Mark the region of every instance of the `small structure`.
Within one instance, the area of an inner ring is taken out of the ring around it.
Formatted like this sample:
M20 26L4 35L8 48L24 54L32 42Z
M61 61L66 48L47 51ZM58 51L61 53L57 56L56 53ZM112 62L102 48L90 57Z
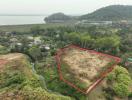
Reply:
M50 50L50 46L48 45L41 45L40 48L46 50Z
M13 43L15 43L19 40L16 38L12 38L9 40Z
M5 32L5 35L11 35L13 33L9 32Z
M125 64L127 66L132 66L132 58L128 58Z
M35 37L34 40L34 44L37 45L41 44L42 42L40 38L41 37Z
M26 37L30 40L33 40L35 38L31 36Z
M112 25L112 21L94 21L82 20L83 21L79 21L75 24L84 24L87 25L85 24L92 25Z
M49 46L45 46L46 51L47 50L50 50L50 47Z
M22 46L22 43L18 43L15 45Z

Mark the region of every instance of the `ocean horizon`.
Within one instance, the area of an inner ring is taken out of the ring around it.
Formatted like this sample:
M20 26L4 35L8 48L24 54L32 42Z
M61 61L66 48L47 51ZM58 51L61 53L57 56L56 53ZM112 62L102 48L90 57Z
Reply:
M0 15L0 26L7 25L18 25L33 24L45 24L44 17L45 19L46 15Z

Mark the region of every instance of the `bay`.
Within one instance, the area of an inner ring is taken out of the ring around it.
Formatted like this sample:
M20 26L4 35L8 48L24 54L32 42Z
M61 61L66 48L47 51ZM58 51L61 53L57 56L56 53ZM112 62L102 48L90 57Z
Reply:
M46 16L38 16L34 15L36 16L0 16L0 23L1 27L3 25L19 25L32 24L44 24L44 22L45 24L44 19Z

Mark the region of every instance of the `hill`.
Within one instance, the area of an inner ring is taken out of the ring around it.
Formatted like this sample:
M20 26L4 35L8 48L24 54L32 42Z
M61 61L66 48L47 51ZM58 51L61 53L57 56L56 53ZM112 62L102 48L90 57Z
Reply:
M32 71L32 67L29 61L29 58L26 56L22 54L18 53L11 53L13 54L1 55L0 56L0 100L70 100L70 98L68 97L63 96L52 93L47 92L42 86L42 79L41 81L39 76L40 75L38 75Z
M44 19L46 23L57 23L55 22L61 23L66 21L71 20L70 16L68 16L63 13L56 13L54 14L53 14L49 16Z
M80 15L80 20L86 20L101 21L110 21L125 20L131 20L132 18L132 6L125 5L127 6L123 5L111 5L113 6L108 6L97 10L89 14L88 14L81 16Z

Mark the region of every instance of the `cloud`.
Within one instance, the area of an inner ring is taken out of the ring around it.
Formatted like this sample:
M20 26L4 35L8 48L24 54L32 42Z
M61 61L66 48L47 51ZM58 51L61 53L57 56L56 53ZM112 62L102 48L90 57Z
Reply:
M83 14L91 12L97 9L105 6L117 4L132 5L132 0L1 0L0 3L0 15L1 13L16 14L49 14L57 12L63 12L67 14Z

